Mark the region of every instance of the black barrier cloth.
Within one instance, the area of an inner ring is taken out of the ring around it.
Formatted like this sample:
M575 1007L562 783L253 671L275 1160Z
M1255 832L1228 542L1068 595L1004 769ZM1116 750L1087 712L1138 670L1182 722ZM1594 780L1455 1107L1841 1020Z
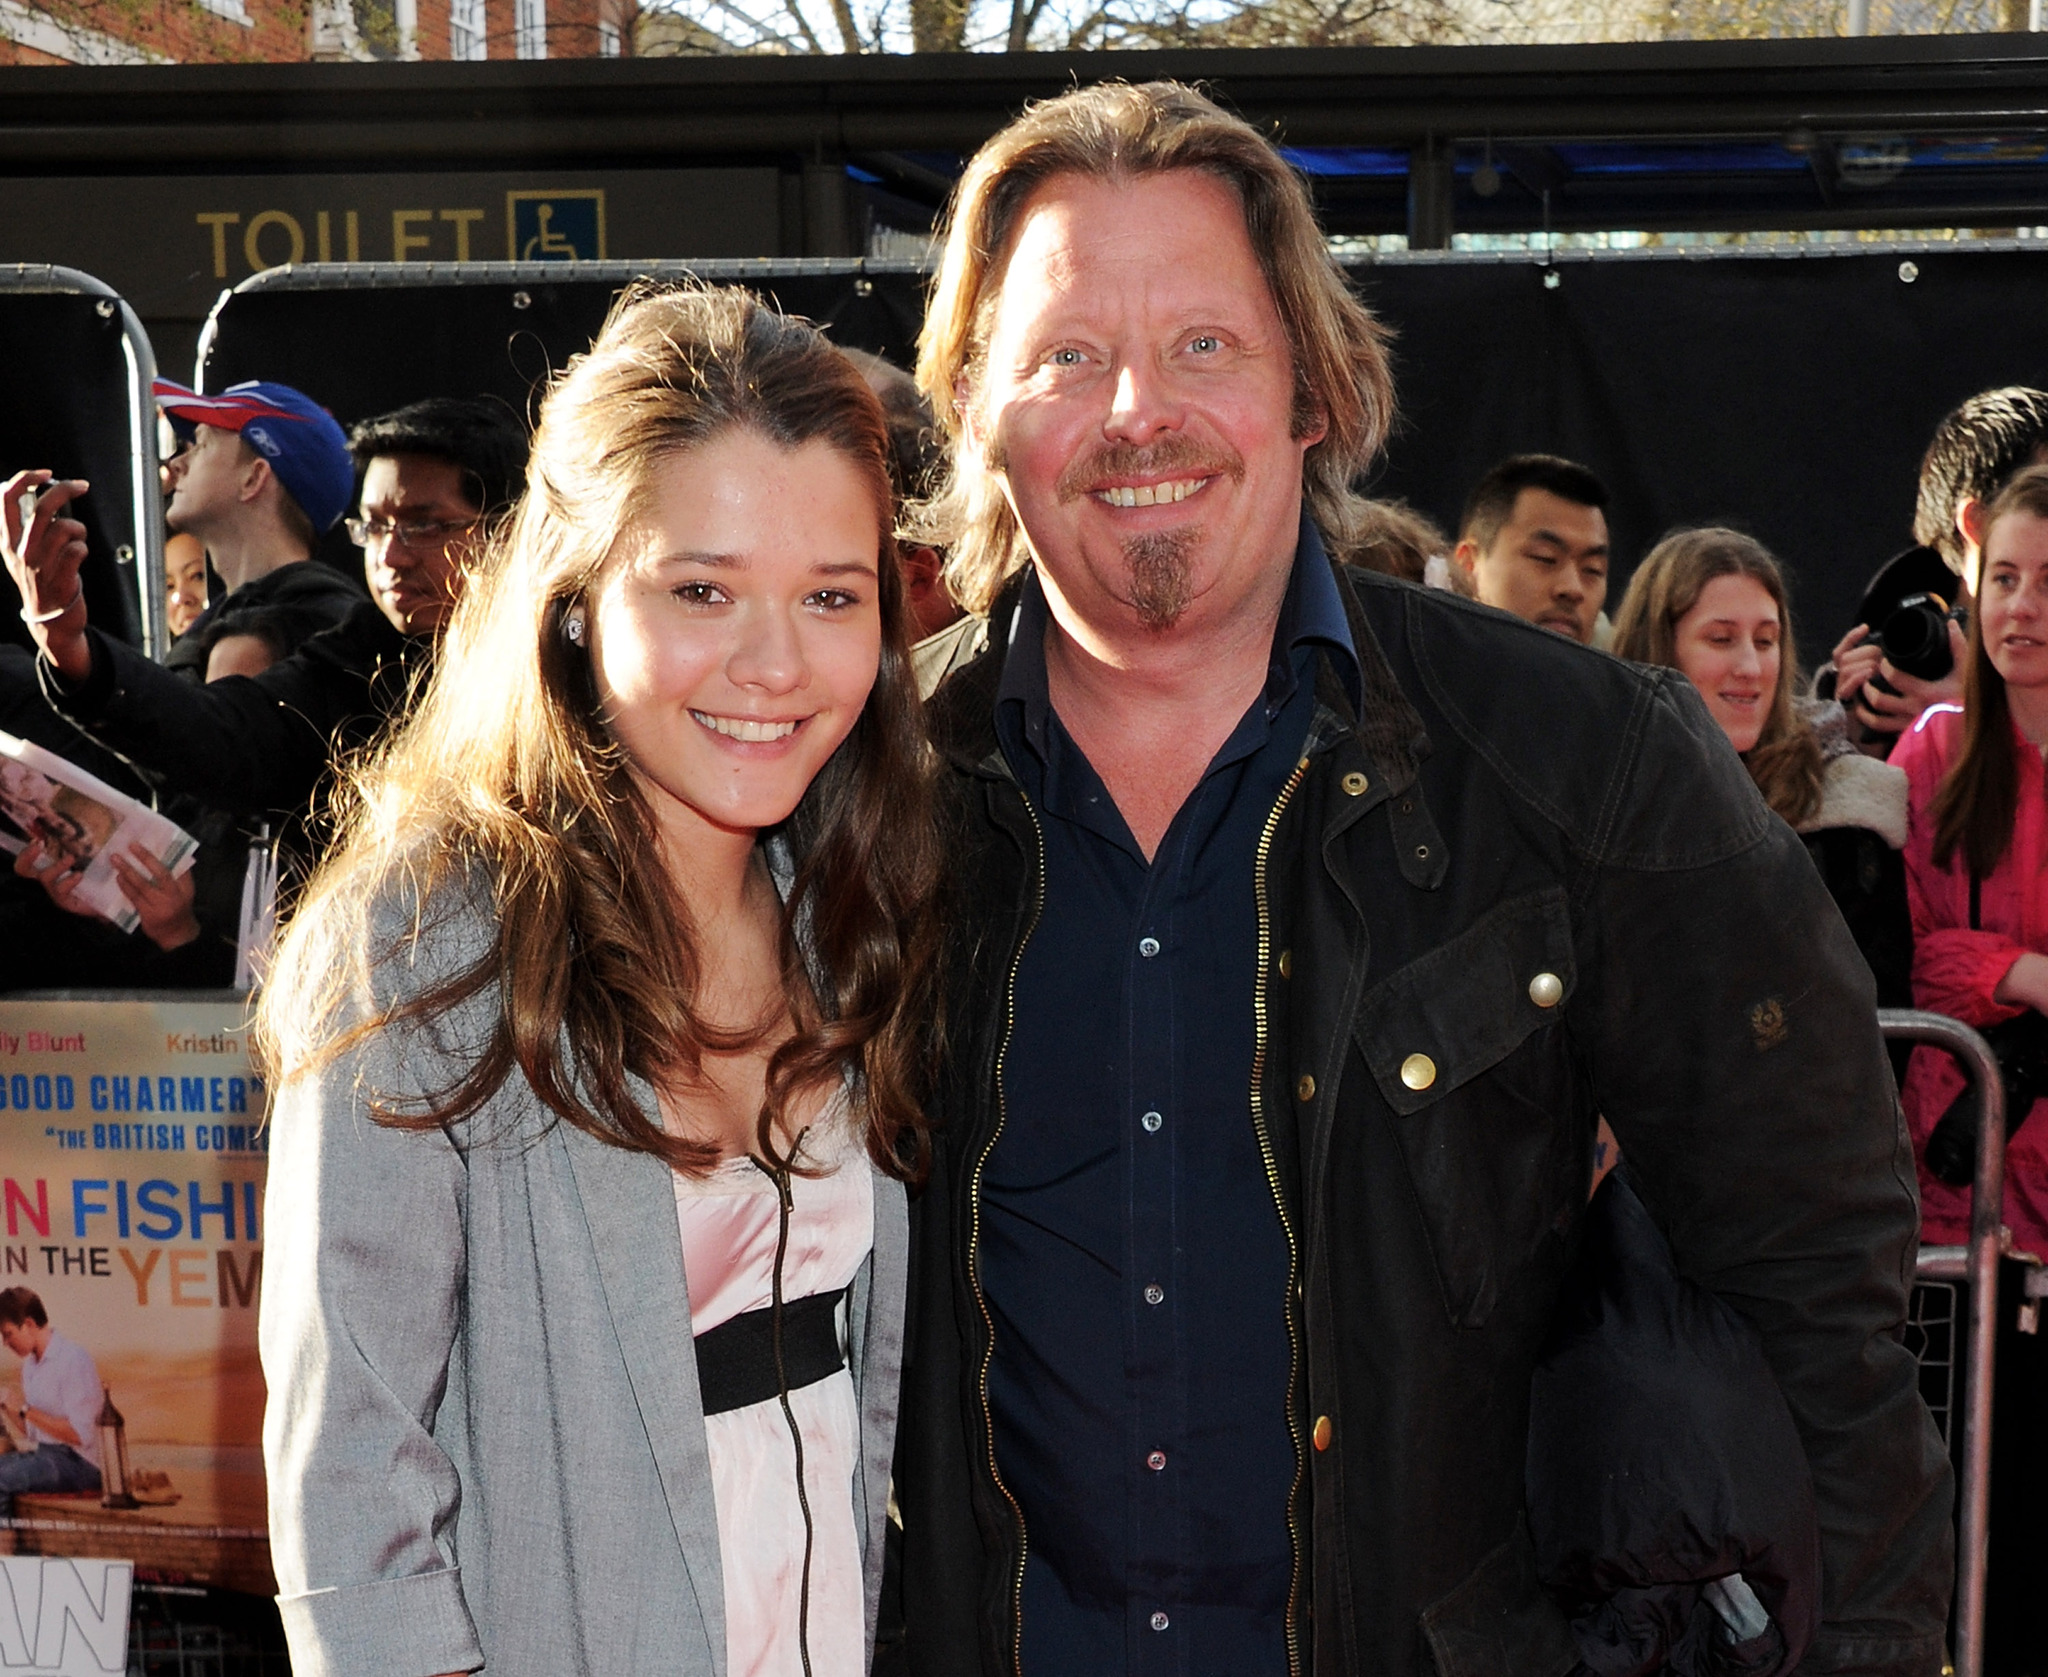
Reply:
M60 477L89 479L92 491L70 509L86 525L89 548L83 579L91 620L107 632L139 645L142 638L134 561L119 563L115 550L137 551L131 472L131 390L118 309L103 317L96 306L106 299L74 294L0 292L0 361L8 370L9 399L0 404L0 481L22 469L48 466ZM0 581L0 637L22 646L32 645L13 586Z
M2048 314L2038 306L2048 250L1880 251L1858 255L1571 259L1550 270L1528 260L1390 263L1351 270L1360 293L1393 328L1402 419L1372 491L1407 498L1452 529L1468 488L1491 463L1512 452L1545 449L1585 461L1610 484L1617 563L1608 604L1617 604L1630 567L1665 530L1685 523L1732 522L1756 535L1792 567L1803 658L1817 662L1850 621L1869 575L1909 542L1919 458L1938 419L1969 393L2000 384L2048 385ZM210 389L247 377L280 378L310 391L348 421L430 394L496 393L525 409L550 369L589 343L615 287L566 279L559 284L397 288L338 292L263 290L232 296L220 315L205 378ZM829 324L838 340L909 363L925 285L917 274L782 277L763 285L787 308Z
M1698 260L1636 259L1560 263L1553 289L1535 264L1388 266L1358 271L1361 294L1397 328L1397 388L1406 415L1376 492L1404 495L1447 522L1486 465L1515 450L1542 449L1584 460L1610 485L1617 565L1608 605L1617 605L1627 572L1665 530L1684 524L1731 522L1758 537L1792 568L1802 659L1818 663L1851 621L1868 577L1909 542L1919 463L1937 421L1970 393L2004 384L2048 385L2048 321L2038 304L2048 250L1793 257L1748 255Z

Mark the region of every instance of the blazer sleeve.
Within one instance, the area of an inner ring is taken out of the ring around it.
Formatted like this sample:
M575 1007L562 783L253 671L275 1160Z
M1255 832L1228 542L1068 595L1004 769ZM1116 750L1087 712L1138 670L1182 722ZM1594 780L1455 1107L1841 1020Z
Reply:
M434 1434L460 1318L466 1271L465 1159L445 1131L395 1129L372 1118L369 1090L404 1096L446 1084L448 1068L425 1033L386 1030L278 1093L273 1108L259 1342L269 1393L264 1435L274 1565L294 1671L301 1677L425 1677L480 1668L484 1656L463 1592L452 1534L460 1490L455 1467Z
M1762 805L1746 772L1682 679L1646 699L1635 753L1617 766L1607 837L1582 889L1582 984L1571 1015L1597 1098L1682 1269L1753 1322L1800 1431L1814 1481L1823 1549L1823 1623L1801 1671L1931 1677L1940 1670L1953 1561L1951 1467L1918 1391L1916 1363L1899 1339L1914 1271L1919 1218L1913 1159L1876 1020L1872 978L1797 837Z

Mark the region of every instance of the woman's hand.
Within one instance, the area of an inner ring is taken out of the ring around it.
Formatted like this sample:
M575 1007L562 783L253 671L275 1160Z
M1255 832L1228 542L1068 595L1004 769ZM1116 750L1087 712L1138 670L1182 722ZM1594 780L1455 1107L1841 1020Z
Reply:
M1994 992L1994 999L2007 1006L2025 1006L2048 1015L2048 955L2027 952L2016 959Z
M197 939L201 930L193 911L195 888L193 872L175 877L140 845L131 845L127 855L111 851L108 857L122 892L140 918L142 931L164 951L174 950Z

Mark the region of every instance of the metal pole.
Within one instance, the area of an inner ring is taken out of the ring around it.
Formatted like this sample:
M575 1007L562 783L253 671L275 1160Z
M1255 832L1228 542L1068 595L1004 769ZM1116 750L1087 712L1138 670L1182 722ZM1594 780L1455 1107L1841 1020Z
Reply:
M123 330L123 348L131 385L131 491L135 531L135 569L139 589L145 651L160 663L168 654L170 637L167 618L164 502L159 470L157 415L153 390L157 369L153 347L141 323L125 300L116 299Z
M1861 37L1869 35L1869 0L1848 0L1845 34L1851 37ZM2037 5L2040 0L2033 0Z
M152 388L157 369L152 345L136 314L118 293L95 276L64 266L13 264L0 269L0 292L73 294L95 297L102 318L118 319L129 388L130 485L133 544L125 557L116 553L117 562L132 568L144 651L161 662L168 649L162 495L158 475L155 405Z
M1966 1266L1971 1298L1966 1332L1968 1391L1963 1423L1963 1471L1959 1502L1955 1677L1981 1677L1987 1562L1995 1338L2001 1234L2006 1120L2003 1083L1992 1051L1977 1032L1945 1016L1914 1010L1880 1010L1879 1018L1885 1037L1938 1045L1961 1059L1979 1095L1980 1129ZM1928 1264L1922 1272L1932 1274L1949 1266Z

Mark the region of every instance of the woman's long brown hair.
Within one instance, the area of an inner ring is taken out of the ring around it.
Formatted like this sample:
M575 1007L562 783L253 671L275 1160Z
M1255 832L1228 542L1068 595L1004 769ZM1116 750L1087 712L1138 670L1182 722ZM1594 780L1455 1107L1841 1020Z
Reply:
M449 1074L440 1088L364 1091L378 1120L405 1127L450 1126L474 1117L515 1073L556 1116L606 1141L699 1173L717 1161L715 1145L671 1133L633 1096L632 1074L668 1091L688 1084L707 1054L748 1046L759 1034L721 1031L696 1010L703 962L688 906L659 857L653 817L601 715L587 658L564 632L569 607L584 598L620 533L647 504L658 463L743 428L790 449L821 440L855 466L874 492L883 634L879 674L860 718L783 827L797 866L782 918L781 961L791 1035L772 1051L756 1141L768 1162L786 1165L777 1127L793 1096L854 1070L872 1159L900 1177L921 1177L930 1152L919 1100L932 1020L937 842L931 805L933 767L907 651L907 614L894 552L885 418L857 372L818 332L733 289L638 289L620 299L591 349L554 383L542 405L525 495L465 592L417 710L356 776L338 840L289 925L260 1004L258 1039L277 1083L305 1075L379 1031L433 1043ZM488 948L460 969L407 982L415 946L433 959L432 927L458 915L488 926Z
M1621 657L1676 669L1676 629L1712 580L1725 575L1743 575L1760 583L1779 610L1780 658L1778 677L1763 729L1743 761L1770 808L1794 828L1814 814L1821 802L1824 763L1814 731L1799 715L1793 701L1797 675L1796 649L1783 570L1763 545L1740 532L1719 526L1676 531L1661 540L1637 567L1616 618L1612 650Z
M2019 779L2006 686L1983 641L1981 595L1989 585L1988 553L1993 529L2002 518L2019 512L2048 520L2048 468L2034 467L2017 474L1986 510L1981 531L1981 551L1988 557L1979 565L1979 604L1970 612L1961 750L1943 777L1929 810L1934 828L1932 855L1936 864L1946 869L1960 846L1975 878L1989 877L2011 844L2018 809Z

